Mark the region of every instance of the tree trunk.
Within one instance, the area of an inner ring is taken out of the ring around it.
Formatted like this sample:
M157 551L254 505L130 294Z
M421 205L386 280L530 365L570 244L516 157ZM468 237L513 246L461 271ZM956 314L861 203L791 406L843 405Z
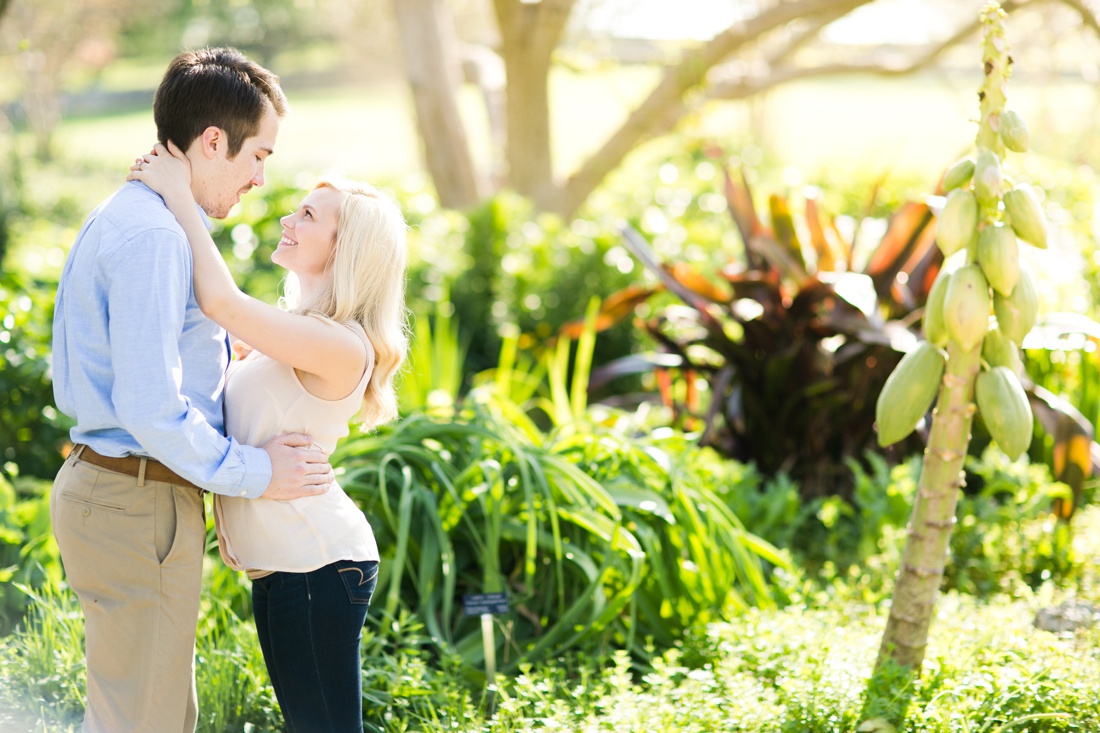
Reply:
M427 169L434 182L441 205L450 208L464 208L477 204L485 188L481 183L473 163L464 125L459 114L456 95L461 69L452 19L444 0L394 0L393 4L400 29L401 43L407 77L413 95L418 127Z
M934 608L946 562L965 456L969 447L971 422L976 409L974 402L974 384L981 367L981 342L966 352L953 340L948 344L948 359L929 438L891 605L890 614L880 647L876 672L889 657L917 671L923 663ZM1004 84L1009 74L1009 60L1002 30L1003 9L997 8L983 11L983 22L986 27L982 52L985 77L980 96L981 119L975 145L979 151L989 150L1003 160L1005 149L998 132L1000 114L1005 105ZM999 220L1000 195L993 202L979 200L979 228ZM967 262L975 262L975 253L973 245L967 251Z
M43 51L28 51L19 56L19 61L25 82L24 107L28 125L32 131L35 144L35 157L42 162L52 160L54 156L54 134L61 121L61 107L60 92L57 87L59 69L51 65L51 60Z
M878 666L889 656L904 666L919 667L923 660L933 611L945 567L959 492L963 479L963 463L967 452L975 407L973 403L974 382L980 368L981 349L979 345L967 352L953 342L949 344L946 370L934 413L932 428L925 454L891 606L891 610L880 648Z
M559 43L575 0L543 0L537 3L526 3L519 0L493 0L502 40L502 50L507 80L506 112L508 183L514 190L533 199L538 208L547 209L555 187L552 159L549 93L548 85L551 55Z
M498 189L505 184L507 175L506 170L507 121L506 108L507 87L504 63L499 54L490 47L478 44L468 44L462 50L462 63L465 81L476 85L481 93L489 125L490 149L490 159L488 177L492 190Z

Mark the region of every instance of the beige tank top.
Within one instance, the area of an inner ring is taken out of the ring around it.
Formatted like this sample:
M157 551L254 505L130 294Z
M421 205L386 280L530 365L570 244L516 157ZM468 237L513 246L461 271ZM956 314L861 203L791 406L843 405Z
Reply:
M221 556L227 565L257 578L277 571L310 572L338 560L380 560L374 535L363 513L335 481L324 494L285 501L250 499L214 495L214 515ZM360 409L362 397L373 370L373 359L355 389L342 400L325 400L306 391L293 368L254 351L247 358L230 364L225 391L226 433L245 445L260 446L279 434L298 432L312 436L315 448L331 455L339 440L349 434L349 422ZM347 325L365 340L366 336L358 324Z

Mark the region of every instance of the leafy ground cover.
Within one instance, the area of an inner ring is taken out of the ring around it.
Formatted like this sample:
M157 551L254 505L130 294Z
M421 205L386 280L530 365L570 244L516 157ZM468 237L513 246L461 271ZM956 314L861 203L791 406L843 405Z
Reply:
M916 680L896 669L869 681L887 609L884 601L867 602L868 576L882 573L872 562L863 573L824 584L791 577L786 580L797 601L781 609L745 608L718 621L696 625L674 646L632 656L624 651L567 654L553 660L522 666L514 676L498 677L493 695L461 673L462 661L433 651L424 627L404 613L385 621L372 617L364 637L365 712L369 731L724 731L827 732L854 731L866 719L906 720L898 731L1094 731L1100 729L1100 625L1051 633L1033 625L1038 613L1070 603L1100 605L1100 506L1090 506L1075 516L1073 548L1080 569L1069 583L1014 584L983 598L951 590L940 599L923 674ZM0 641L0 731L76 731L81 710L82 621L72 595L49 587L39 590L26 627ZM197 657L203 731L276 731L281 725L251 624L233 613L224 599L207 594Z
M662 655L640 681L632 675L627 658L619 655L599 673L578 683L555 669L533 669L506 688L496 718L480 722L479 731L556 730L784 731L826 732L855 730L862 719L897 719L906 711L905 731L1018 730L1096 730L1100 724L1100 709L1096 697L1100 666L1097 631L1061 637L1031 627L1037 599L999 599L985 604L954 593L942 599L924 676L915 682L900 674L868 689L867 683L885 619L880 609L852 606L812 609L795 606L779 612L748 612L731 621L707 626L692 643Z

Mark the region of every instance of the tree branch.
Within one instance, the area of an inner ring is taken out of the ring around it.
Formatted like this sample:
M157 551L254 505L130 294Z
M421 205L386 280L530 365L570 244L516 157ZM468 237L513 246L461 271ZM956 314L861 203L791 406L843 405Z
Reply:
M961 43L980 29L981 21L977 20L960 28L952 35L923 54L911 59L906 63L893 65L880 62L840 63L801 68L793 67L782 68L766 76L753 79L719 80L708 86L707 97L711 99L736 100L743 99L792 81L829 75L872 74L883 76L898 76L908 74L928 66L949 49ZM1012 12L1032 3L1035 0L1007 0L1001 4L1006 13ZM1059 0L1063 2L1071 2L1074 0Z
M850 10L842 9L820 14L816 19L815 22L793 35L786 45L771 55L766 61L769 67L774 66L784 61L805 45L819 36L822 30L830 24L847 14Z
M619 130L558 189L557 200L550 207L562 214L571 214L612 169L618 166L626 155L646 140L671 130L685 112L684 95L703 82L708 71L725 58L764 35L796 19L815 17L822 14L846 13L872 0L799 0L795 2L781 2L751 18L733 25L695 52L685 54L679 63L666 69L664 75L645 101L633 112Z
M669 71L676 71L684 80L699 83L705 75L707 69L711 68L742 47L779 27L798 19L815 17L824 14L833 15L834 19L847 14L859 6L867 4L873 0L800 0L796 2L780 2L748 20L733 24L702 47L698 53L685 56L678 65Z
M1056 0L1059 2L1073 9L1080 15L1085 25L1093 30L1098 35L1100 35L1100 23L1095 12L1089 7L1084 0Z

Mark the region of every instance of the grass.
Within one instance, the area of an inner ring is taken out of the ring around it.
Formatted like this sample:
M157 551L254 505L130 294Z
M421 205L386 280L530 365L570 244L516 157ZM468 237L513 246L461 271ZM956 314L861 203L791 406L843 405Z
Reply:
M317 92L307 91L290 94L292 110L282 126L277 152L267 167L268 176L292 178L301 173L318 173L336 168L351 176L387 177L415 171L418 165L418 143L401 86L387 85L380 88L365 89L342 87ZM110 171L113 167L123 179L129 160L156 142L156 132L150 110L136 110L114 115L69 119L60 127L56 148L76 162Z

